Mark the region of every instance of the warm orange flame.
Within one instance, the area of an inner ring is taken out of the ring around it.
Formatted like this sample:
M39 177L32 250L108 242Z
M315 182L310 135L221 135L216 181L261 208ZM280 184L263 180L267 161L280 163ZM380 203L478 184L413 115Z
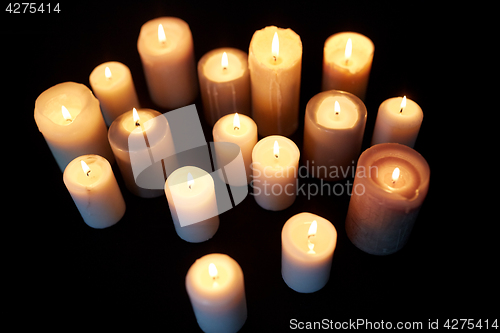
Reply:
M240 122L239 117L237 113L235 113L233 120L233 127L235 130L239 130L240 128Z
M139 126L140 124L140 118L136 109L137 108L133 108L133 120L136 126Z
M340 106L338 102L339 101L335 101L334 110L336 115L337 113L337 116L340 112Z
M317 221L315 220L314 219L310 226L308 232L308 237L313 236L315 236L317 231Z
M392 175L392 180L394 184L398 179L400 175L400 169L397 167L396 167L393 172Z
M159 43L164 44L166 41L166 37L162 24L159 24L158 29L158 39Z
M401 102L400 107L401 108L400 111L401 113L403 110L406 106L406 96L404 96Z
M105 67L105 75L106 79L111 79L112 77L111 71L110 71L109 67Z
M188 173L187 178L187 184L189 188L190 190L194 184L194 179L191 173Z
M209 266L209 275L214 279L216 279L218 276L218 271L215 265L216 264L210 263Z
M91 171L91 170L86 163L82 160L81 159L81 163L82 169L85 175L89 176L89 175Z
M65 120L70 121L72 121L72 119L71 115L67 109L63 104L61 108L62 114Z
M277 32L275 32L272 42L272 54L275 59L279 56L279 40Z
M279 145L277 141L278 140L275 140L273 150L273 152L276 158L280 157L279 156Z
M227 53L225 52L223 52L221 60L221 65L223 69L227 69L228 65L228 60Z
M345 55L346 61L349 60L352 54L352 41L350 37L347 41L345 49Z

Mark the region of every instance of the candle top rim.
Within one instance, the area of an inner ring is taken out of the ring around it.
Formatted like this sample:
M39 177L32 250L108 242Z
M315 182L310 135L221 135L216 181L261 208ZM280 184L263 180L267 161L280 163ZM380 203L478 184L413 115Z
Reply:
M223 131L226 126L232 126L235 113L231 113L224 116L218 119L218 120L214 125L212 132L213 136L215 142L222 142L229 138L241 138L239 139L247 138L247 140L253 140L257 135L257 126L254 120L250 117L244 114L238 113L240 121L241 130L237 133ZM244 125L248 127L245 133L241 134Z
M140 54L150 57L162 57L167 56L172 53L173 50L182 47L183 49L193 47L189 40L192 40L192 34L188 23L180 18L171 16L164 16L149 20L142 25L139 34L137 42L137 47ZM167 39L165 47L162 47L158 41L158 27L161 23ZM174 34L169 33L173 30L175 30Z
M105 90L110 90L117 87L117 85L124 84L126 80L123 80L124 76L128 75L132 76L129 67L122 63L117 61L108 61L103 63L96 66L93 70L89 76L89 82L93 89L95 85L98 85L100 89ZM105 78L104 73L106 67L109 67L112 75L110 79ZM109 84L102 84L103 81Z
M378 112L383 113L390 117L385 117L385 121L389 122L393 125L404 128L409 127L413 127L416 123L420 124L423 120L424 115L422 109L418 103L411 99L406 96L406 105L401 113L400 103L404 97L401 96L389 98L382 102L379 107ZM407 121L411 119L412 121Z
M72 191L79 192L83 192L91 190L107 183L110 174L113 174L109 161L105 158L96 154L86 154L74 158L65 168L63 175L63 181L67 187L72 189ZM75 179L73 175L84 174L81 164L82 160L88 165L91 171L94 164L99 165L101 175L91 183L87 185L82 184Z
M269 141L272 146L274 146L274 141L278 141L279 146L281 150L285 144L291 151L291 157L292 155L291 161L287 166L292 166L299 162L300 156L300 151L294 141L286 137L279 135L272 135L263 138L256 143L252 150L252 160L255 161L257 160L257 155L262 148L263 150L265 146Z
M225 82L230 82L238 79L242 77L246 74L248 75L248 54L240 49L228 47L223 47L214 49L204 54L198 62L197 69L198 67L198 73L203 73L208 80L220 83ZM219 76L215 77L211 71L206 66L209 60L215 60L218 69L222 69L220 64L222 55L225 51L229 59L228 70L230 70L232 75L224 75L228 77L222 79ZM235 58L240 61L239 62L240 67L235 69L234 57ZM212 59L214 57L217 59Z

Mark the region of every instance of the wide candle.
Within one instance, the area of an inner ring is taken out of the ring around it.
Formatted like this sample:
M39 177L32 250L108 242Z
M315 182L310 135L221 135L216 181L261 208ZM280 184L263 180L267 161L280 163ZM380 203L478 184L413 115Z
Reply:
M298 292L305 293L311 293L321 289L325 286L329 279L332 261L333 253L335 249L337 240L337 233L335 228L331 222L317 215L309 213L300 213L292 217L284 224L281 235L282 247L282 261L281 268L283 280L292 289Z
M138 108L139 104L138 99L130 70L126 65L116 61L110 61L97 66L91 73L89 79L90 84L94 93L99 100L104 119L108 126L120 115L125 112L130 110L134 107Z
M300 37L292 29L284 29L274 26L270 26L255 32L250 43L249 52L249 66L251 82L252 106L252 116L258 126L259 134L265 136L276 134L289 136L298 128L298 116L301 74L302 50L302 43Z
M214 181L209 173L202 169L192 166L185 166L176 170L168 177L164 187L175 229L180 238L191 243L196 243L205 241L213 237L219 226L219 220Z
M376 119L372 141L372 145L382 143L391 142L403 144L413 148L419 132L423 118L423 114L422 110L418 104L405 96L387 99L380 105Z
M363 102L353 94L341 91L333 90L317 94L309 101L306 107L304 130L304 146L303 151L305 163L311 176L326 180L339 180L354 174L354 166L360 152L367 115L367 111Z
M250 117L236 113L227 115L218 120L213 129L213 137L215 144L216 159L217 163L217 168L221 174L221 168L224 168L228 184L236 186L241 186L250 184L252 172L251 168L252 158L252 151L258 139L257 127L255 123ZM244 165L246 176L242 178L240 170L241 166L235 159L236 155L233 148L223 144L224 142L233 143L239 146Z
M188 271L185 281L186 289L190 299L196 319L200 327L204 332L225 333L231 333L236 332L241 329L245 322L247 317L247 310L244 283L244 279L242 269L236 261L227 255L216 253L212 253L197 259Z
M373 146L362 153L358 161L356 175L345 224L347 235L353 244L367 253L378 255L385 255L393 253L402 248L407 241L422 204L428 192L430 172L429 166L426 161L419 153L405 145L394 143L385 143Z
M76 158L69 163L65 169L63 175L63 181L80 213L85 223L92 228L105 228L113 225L119 221L123 216L125 212L125 203L110 165L106 159L98 155L88 154Z
M190 104L197 97L198 89L196 74L192 34L188 24L179 18L171 17L161 17L146 22L141 28L137 44L138 51L140 55L150 95L154 103L163 108L174 109Z
M68 163L78 156L91 153L100 155L106 158L111 164L115 161L107 139L107 129L99 106L99 102L85 85L72 82L65 82L52 87L40 94L35 103L34 117L39 130L43 135L59 167L63 171Z
M242 51L234 48L218 48L207 53L202 57L198 63L198 73L201 95L203 103L205 118L208 123L213 126L218 119L228 114L236 112L240 114L250 115L250 83L248 67L248 54Z
M252 185L256 202L263 208L269 210L278 211L288 208L295 201L296 195L298 164L300 156L300 151L293 141L285 137L284 136L269 136L260 140L253 149L252 154L252 167L253 176Z
M347 91L355 95L364 101L374 53L374 45L370 39L361 34L353 32L342 32L333 35L328 38L324 45L323 69L322 90L325 91L333 89Z

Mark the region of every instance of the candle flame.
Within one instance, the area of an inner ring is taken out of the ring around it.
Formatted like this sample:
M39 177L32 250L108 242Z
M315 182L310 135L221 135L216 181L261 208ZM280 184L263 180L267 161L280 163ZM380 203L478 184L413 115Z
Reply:
M72 121L72 119L71 115L67 109L64 105L62 105L61 109L63 117L66 121Z
M187 178L187 184L189 188L190 190L194 184L194 179L191 173L188 173Z
M308 237L315 236L317 231L317 221L315 220L314 219L310 226L308 232Z
M276 158L280 157L279 156L279 145L277 141L278 140L275 140L273 150L273 152Z
M352 54L352 41L350 37L347 41L345 49L345 53L346 63L348 59L349 60Z
M105 75L106 79L111 79L112 77L112 75L109 67L105 67Z
M140 126L140 118L136 109L137 108L133 108L133 120L136 126Z
M400 111L401 113L406 106L406 96L404 96L401 102L400 107Z
M337 113L337 116L340 112L340 106L338 102L339 101L335 101L334 110L336 115Z
M392 180L394 184L398 179L400 175L400 169L397 167L396 167L393 172L392 175Z
M233 127L235 130L239 130L240 128L240 122L239 117L237 113L235 113L233 120Z
M81 161L81 166L83 171L86 176L90 176L89 175L91 171L91 170L87 164L82 160Z
M227 69L228 65L228 60L227 53L225 52L223 52L221 60L221 65L223 69Z
M272 54L274 58L275 62L279 54L279 40L277 32L275 32L272 42Z
M159 43L164 44L166 41L166 37L162 24L159 24L158 29L158 39Z
M209 275L214 279L216 279L218 276L218 271L215 265L216 264L210 263L209 266L208 271L209 269Z

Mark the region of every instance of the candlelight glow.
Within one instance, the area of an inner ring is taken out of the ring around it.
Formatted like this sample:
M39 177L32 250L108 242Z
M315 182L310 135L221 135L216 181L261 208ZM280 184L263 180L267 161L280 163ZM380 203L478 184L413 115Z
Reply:
M277 32L275 32L272 42L272 55L273 55L275 62L276 60L276 59L279 55L279 41Z
M401 102L400 107L400 111L401 113L406 106L406 96L404 96Z
M221 60L221 65L223 69L227 69L228 65L228 60L227 53L225 52L223 52Z
M166 38L164 30L162 24L159 24L158 29L158 41L162 44L164 44L166 42Z
M216 279L218 276L218 272L216 267L215 264L211 263L209 265L209 275L214 279Z
M106 79L111 79L112 75L110 70L109 67L105 67L105 75Z
M140 126L140 119L138 114L136 108L133 108L133 119L134 121L136 126Z
M91 171L91 170L86 163L82 160L81 159L81 164L83 172L88 176L89 176L89 175Z
M194 179L191 173L188 173L187 178L187 184L189 188L190 190L194 184Z
M310 226L308 232L308 237L315 236L317 231L317 221L315 220L314 219Z
M62 114L65 120L70 121L72 121L72 119L71 115L65 106L63 105L61 108Z
M339 101L335 101L334 110L337 115L340 113L340 106L338 102Z
M239 130L240 128L240 122L239 117L237 113L235 113L233 120L233 127L235 130Z
M274 143L273 152L276 158L280 157L279 156L279 145L277 141L277 139Z
M392 180L394 184L398 179L400 175L400 169L396 167L393 172L392 175Z
M350 37L347 41L345 51L345 53L346 63L348 59L349 60L352 54L352 41Z

